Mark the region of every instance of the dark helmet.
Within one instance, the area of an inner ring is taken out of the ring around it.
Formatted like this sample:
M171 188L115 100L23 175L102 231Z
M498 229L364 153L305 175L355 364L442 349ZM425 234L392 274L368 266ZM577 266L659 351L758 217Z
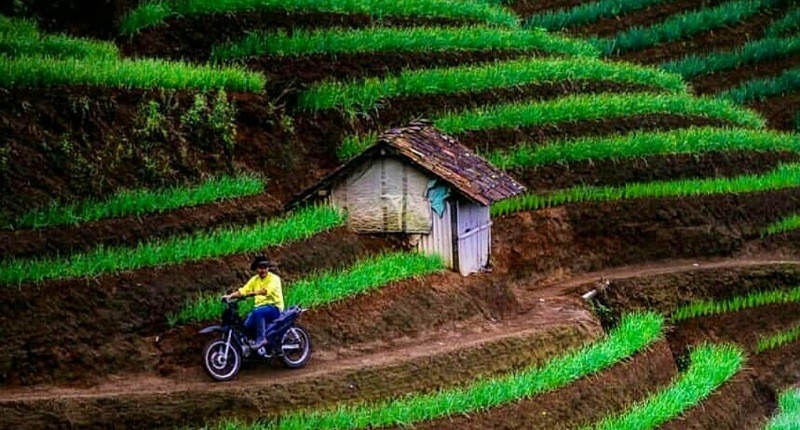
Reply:
M258 268L261 267L265 267L269 268L273 267L273 264L266 256L262 255L258 255L260 256L256 256L251 264L251 270L254 271Z

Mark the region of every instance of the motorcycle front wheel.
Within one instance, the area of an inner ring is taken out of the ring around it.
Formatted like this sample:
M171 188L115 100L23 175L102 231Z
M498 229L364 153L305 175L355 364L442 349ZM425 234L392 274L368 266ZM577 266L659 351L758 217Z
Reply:
M282 353L281 358L285 367L293 369L304 367L311 355L311 343L310 338L306 330L299 326L292 326L283 336L281 342Z
M239 348L234 344L228 345L227 341L222 338L210 341L204 346L203 353L203 362L206 373L213 379L217 381L227 381L232 379L237 375L242 363L242 357Z

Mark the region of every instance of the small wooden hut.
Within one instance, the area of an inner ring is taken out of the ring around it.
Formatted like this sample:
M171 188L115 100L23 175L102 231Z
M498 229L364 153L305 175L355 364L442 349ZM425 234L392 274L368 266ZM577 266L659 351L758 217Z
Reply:
M305 202L325 202L347 211L347 226L359 233L397 233L411 235L412 242L421 252L440 255L448 266L464 275L483 270L488 265L491 248L490 204L525 191L524 187L456 141L424 123L412 123L409 127L392 129L380 136L377 143L292 200L290 207Z

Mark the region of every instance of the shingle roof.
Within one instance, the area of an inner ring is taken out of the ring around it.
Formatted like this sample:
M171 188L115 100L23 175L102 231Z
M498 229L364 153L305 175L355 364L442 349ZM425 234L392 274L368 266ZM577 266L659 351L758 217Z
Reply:
M322 180L315 186L299 195L290 202L290 206L305 200L322 187L361 164L365 160L371 158L378 154L383 155L393 154L405 159L449 184L469 199L484 205L516 195L525 191L525 187L450 137L443 134L427 123L415 122L406 127L390 129L380 136L377 143L352 160L337 169Z

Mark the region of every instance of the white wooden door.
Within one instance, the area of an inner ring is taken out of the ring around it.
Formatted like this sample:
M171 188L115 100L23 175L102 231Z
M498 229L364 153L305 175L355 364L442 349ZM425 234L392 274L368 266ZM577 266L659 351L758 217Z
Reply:
M460 273L465 276L471 273L477 272L484 268L488 263L491 244L491 225L489 207L466 202L457 202L457 235L456 239L458 259L458 268Z

